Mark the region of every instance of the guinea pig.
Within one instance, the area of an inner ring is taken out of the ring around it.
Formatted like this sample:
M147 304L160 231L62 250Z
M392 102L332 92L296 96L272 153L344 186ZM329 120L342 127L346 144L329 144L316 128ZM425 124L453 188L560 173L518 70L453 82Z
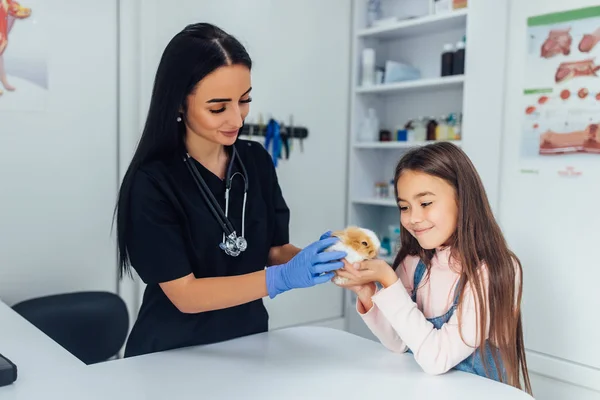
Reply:
M352 226L342 230L332 232L331 236L341 239L333 245L329 247L326 251L343 251L347 253L345 260L351 264L365 260L377 258L381 244L380 241L375 233L369 229ZM348 279L336 276L332 282L339 284L345 283Z

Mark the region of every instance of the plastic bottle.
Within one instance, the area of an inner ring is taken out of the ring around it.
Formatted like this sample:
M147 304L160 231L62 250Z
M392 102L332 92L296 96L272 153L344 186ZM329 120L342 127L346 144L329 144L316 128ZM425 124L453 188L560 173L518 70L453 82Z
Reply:
M381 1L379 0L368 0L367 7L367 27L372 27L374 22L382 17L381 8Z
M418 117L413 121L414 131L414 135L415 141L425 141L427 138L427 130L424 117Z
M436 131L437 123L434 117L430 117L426 128L426 139L427 141L431 141L436 140Z
M436 129L436 140L447 140L448 138L448 130L447 121L446 123L447 117L444 115L438 119Z
M456 139L455 128L456 130L457 113L450 113L447 120L447 139L450 140L454 140Z
M365 48L362 52L362 73L361 86L370 86L375 84L375 50L372 48Z
M466 45L464 41L459 41L456 45L456 50L453 56L453 65L452 70L454 75L460 75L464 74L465 68L465 59Z
M391 244L392 256L395 256L396 254L400 249L400 237L401 233L399 225L389 225L388 227L390 240Z
M441 76L448 76L453 75L454 53L454 46L450 43L444 44L441 60Z
M362 123L360 131L358 137L359 141L364 142L370 142L379 140L379 121L375 111L373 108L369 108L366 116Z
M457 140L461 140L462 138L462 113L458 112L460 113L457 113L456 122L456 124L454 128L454 139Z

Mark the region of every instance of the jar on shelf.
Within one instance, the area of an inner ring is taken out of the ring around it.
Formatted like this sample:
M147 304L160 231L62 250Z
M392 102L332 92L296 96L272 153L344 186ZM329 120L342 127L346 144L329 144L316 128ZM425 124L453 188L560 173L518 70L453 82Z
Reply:
M376 182L375 185L375 192L374 194L376 198L387 198L388 196L388 184L385 182Z

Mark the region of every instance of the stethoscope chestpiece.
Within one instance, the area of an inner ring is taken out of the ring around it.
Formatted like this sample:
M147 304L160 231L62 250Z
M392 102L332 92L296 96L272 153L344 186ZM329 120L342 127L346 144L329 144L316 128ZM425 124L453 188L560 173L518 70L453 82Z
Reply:
M239 254L247 249L247 240L243 237L237 237L235 230L231 235L226 236L224 241L219 244L219 246L227 255L235 257L239 256Z

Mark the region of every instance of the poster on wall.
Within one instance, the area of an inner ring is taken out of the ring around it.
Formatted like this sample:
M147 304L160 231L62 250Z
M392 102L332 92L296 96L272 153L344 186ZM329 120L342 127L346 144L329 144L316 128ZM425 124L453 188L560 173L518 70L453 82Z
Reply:
M556 13L532 16L527 20L527 55L525 69L525 85L523 93L523 121L521 141L521 173L548 171L563 176L577 176L594 166L597 171L600 161L600 6L570 10Z
M46 55L46 47L38 14L33 3L26 4L27 0L0 0L0 111L38 111L44 109L48 86Z

